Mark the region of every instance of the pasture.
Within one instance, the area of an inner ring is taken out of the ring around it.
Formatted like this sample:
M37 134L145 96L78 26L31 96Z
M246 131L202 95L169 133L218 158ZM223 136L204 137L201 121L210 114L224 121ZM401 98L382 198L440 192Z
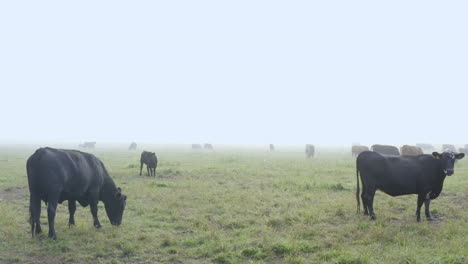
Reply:
M263 149L217 148L213 151L191 150L189 144L185 148L153 147L144 148L156 152L159 160L156 178L139 175L139 161L141 150L134 152L127 151L128 145L119 147L98 149L89 151L102 160L113 179L128 197L122 225L117 227L110 225L101 201L99 205L99 217L103 227L95 230L89 209L78 206L75 217L76 225L68 228L68 210L65 202L58 206L56 221L57 241L47 239L47 212L43 203L41 218L43 233L32 240L28 221L29 194L25 167L26 161L36 148L25 146L0 148L0 263L220 263L337 263L341 264L376 263L468 263L468 157L457 162L454 175L446 179L442 195L431 203L431 210L437 221L416 223L416 196L412 195L393 198L378 191L375 199L376 221L370 221L367 216L356 214L356 182L355 159L351 157L350 148L334 149L316 148L316 158L306 160L302 145L269 152L267 146Z

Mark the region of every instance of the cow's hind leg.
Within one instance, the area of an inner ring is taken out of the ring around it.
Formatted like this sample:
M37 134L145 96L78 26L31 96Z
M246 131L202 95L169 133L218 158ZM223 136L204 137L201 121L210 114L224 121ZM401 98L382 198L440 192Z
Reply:
M369 215L368 206L368 200L366 199L367 195L366 194L367 189L364 184L362 187L362 189L361 198L364 210L364 215Z
M365 197L367 201L367 207L369 211L369 213L371 220L375 220L376 218L376 216L373 207L373 202L376 190L373 188L367 188L366 192L366 196Z
M31 194L30 197L30 214L31 232L33 237L36 233L36 235L42 232L40 223L41 205L41 199L35 195Z
M425 214L428 221L430 221L434 220L431 215L430 212L429 208L431 199L427 197L426 198L424 202L425 206Z
M141 162L140 169L140 176L142 176L142 172L143 162Z
M421 222L420 212L422 205L423 204L425 199L424 195L419 194L418 196L417 203L416 217L418 222Z
M48 237L54 239L56 239L55 227L54 226L56 212L57 204L59 203L55 199L51 201L49 199L48 203L48 207L47 210L48 214L49 230Z
M150 168L147 164L147 176L150 176Z
M69 226L74 225L75 225L74 215L76 210L76 201L74 200L70 200L68 201L69 217Z

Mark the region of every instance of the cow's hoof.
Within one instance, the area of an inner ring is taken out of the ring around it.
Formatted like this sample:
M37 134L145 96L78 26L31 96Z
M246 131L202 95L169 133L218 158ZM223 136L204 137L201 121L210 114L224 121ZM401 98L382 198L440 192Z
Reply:
M376 216L375 215L371 215L370 219L371 217L371 220L376 220Z
M434 221L435 219L431 217L427 217L427 221Z
M56 240L57 238L55 234L49 234L48 238L51 239Z
M421 218L417 218L417 222L421 222Z

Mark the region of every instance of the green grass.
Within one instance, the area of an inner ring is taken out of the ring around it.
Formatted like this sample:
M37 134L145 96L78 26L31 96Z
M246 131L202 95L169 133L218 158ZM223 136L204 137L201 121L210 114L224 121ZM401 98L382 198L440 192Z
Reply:
M441 219L436 221L417 223L415 217L416 196L391 197L378 192L375 199L375 207L378 219L374 222L362 215L356 215L355 187L356 181L354 160L346 150L318 152L318 157L310 160L305 159L302 149L271 153L257 150L245 151L228 149L209 152L171 149L156 150L159 161L156 179L139 175L139 153L108 149L93 151L105 164L113 179L128 197L122 226L117 227L110 225L101 202L98 215L104 228L98 230L93 227L89 209L78 206L75 218L76 226L69 228L66 202L58 207L56 222L57 241L47 239L47 214L44 205L41 214L44 233L32 240L28 221L29 193L27 187L25 162L35 149L19 148L0 151L8 160L0 161L0 247L0 263L338 263L342 264L379 263L468 263L468 160L458 161L455 175L447 178L442 195L431 204L431 211Z

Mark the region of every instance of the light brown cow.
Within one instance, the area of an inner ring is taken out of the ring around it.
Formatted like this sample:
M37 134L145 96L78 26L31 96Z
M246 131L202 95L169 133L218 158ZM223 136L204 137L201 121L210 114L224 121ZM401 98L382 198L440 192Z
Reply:
M353 145L352 148L352 156L354 157L358 156L361 152L368 151L369 151L369 148L366 146L357 145Z
M404 145L400 148L401 154L402 155L409 155L414 156L423 154L423 152L421 148L416 146Z

